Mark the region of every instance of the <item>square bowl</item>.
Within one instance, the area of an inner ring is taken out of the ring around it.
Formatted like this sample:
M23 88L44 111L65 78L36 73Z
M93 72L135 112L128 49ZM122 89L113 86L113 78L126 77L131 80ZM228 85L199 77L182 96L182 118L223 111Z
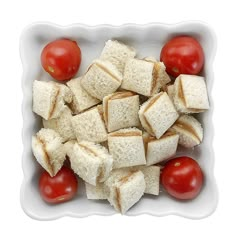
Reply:
M83 57L80 69L77 76L81 75L92 61L99 57L105 42L109 39L116 39L128 44L137 49L138 57L153 56L159 58L161 48L167 40L177 35L189 35L194 37L199 41L203 48L205 55L205 62L202 74L206 79L209 98L211 108L208 111L198 115L198 117L204 128L204 140L200 145L193 149L177 153L191 156L197 160L204 172L205 179L203 188L198 197L190 201L179 201L174 199L163 192L158 197L145 195L141 200L125 214L132 215L148 214L156 216L163 216L172 214L194 219L198 219L203 218L211 214L216 208L218 200L218 193L213 171L214 171L214 154L212 145L214 132L212 121L213 110L214 106L211 92L214 79L212 66L216 50L216 38L214 33L210 27L204 23L192 21L194 22L184 22L172 25L166 24L155 23L143 25L129 24L118 26L105 25L89 26L79 24L75 24L68 26L60 26L49 23L39 23L28 26L22 33L20 43L20 51L23 67L22 85L23 95L22 111L23 115L23 127L22 134L23 144L22 165L24 174L24 178L21 189L21 204L24 211L33 218L41 220L51 220L64 216L83 217L91 215L111 215L116 213L107 201L93 201L86 198L84 185L80 181L80 188L76 197L71 201L56 205L50 205L44 202L41 198L38 191L38 179L41 169L33 156L31 149L31 138L42 126L40 118L33 113L32 108L32 85L34 80L51 80L50 76L43 70L40 61L40 55L43 48L47 43L59 38L69 38L78 42L81 48Z

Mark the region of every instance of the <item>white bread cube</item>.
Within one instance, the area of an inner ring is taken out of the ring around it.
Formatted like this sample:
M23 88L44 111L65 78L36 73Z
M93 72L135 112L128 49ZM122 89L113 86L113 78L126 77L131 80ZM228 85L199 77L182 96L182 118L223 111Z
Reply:
M81 77L78 78L72 79L71 80L67 82L67 85L70 89L73 95L73 99L71 104L70 105L71 108L74 114L78 114L83 111L101 102L97 99L91 96L81 85Z
M174 104L174 98L175 92L174 85L172 84L170 85L168 85L166 89L166 91L173 104Z
M72 170L81 178L85 181L93 185L96 185L98 176L100 175L101 169L101 160L91 153L88 153L86 149L78 145L78 143L74 143L73 145L70 144L71 140L64 145L66 145L67 155L69 158Z
M139 167L134 167L133 170L140 170L144 174L145 184L146 182L146 187L144 193L146 194L157 195L155 196L159 195L160 181L160 166L141 166Z
M139 96L131 92L117 92L115 93L104 97L103 102L103 107L104 117L106 124L108 132L110 132L124 128L134 127L135 126L139 126L140 124L138 115L139 107Z
M140 200L144 193L146 186L143 173L140 171L134 171L118 169L118 170L113 171L111 175L109 177L104 183L106 187L108 194L108 200L112 206L114 206L115 210L116 210L122 214L124 214L136 203Z
M54 82L50 82L40 81L35 80L33 84L33 111L40 116L47 120L50 119L59 117L61 113L64 109L65 107L65 103L70 103L72 100L72 95L69 89L65 85Z
M124 77L121 86L121 88L135 92L141 94L145 96L151 96L158 92L162 86L171 80L169 78L165 71L165 67L163 63L161 62L156 62L138 59L134 58L131 58L127 60L124 71Z
M177 119L179 116L174 106L166 92L160 92L152 97L142 105L139 111L139 117L142 125L145 130L150 134L154 136L159 139L173 124Z
M123 89L129 90L146 96L151 96L153 88L152 86L153 84L154 76L153 78L154 63L134 58L131 58L127 60L124 71L124 76L121 87Z
M136 128L131 128L127 129L122 129L109 134L108 137L108 145L110 154L113 156L113 169L118 168L127 167L146 164L145 156L144 147L142 136L142 131Z
M209 109L209 104L207 90L205 82L204 77L194 75L190 75L180 74L176 79L174 85L174 103L177 110L182 113L196 113L203 112L208 109Z
M87 199L96 200L100 200L107 199L108 197L107 191L106 193L104 186L104 183L97 183L96 186L90 184L85 182L85 186Z
M42 128L36 135L32 137L32 150L35 157L39 164L49 173L51 177L55 176L57 173L61 168L64 162L66 156L66 152L63 144L62 143L62 139L58 133L51 129L48 129Z
M145 149L147 166L162 162L163 161L168 159L176 154L179 139L179 135L174 132L171 132L167 131L161 138L157 139L155 137L151 136L147 133L143 133L143 138Z
M105 43L105 47L104 47L100 57L101 60L103 60L111 62L119 71L122 75L124 70L125 64L128 58L134 58L136 54L136 53L135 49L124 44L123 43L116 40L109 40Z
M98 144L86 141L77 142L73 141L70 141L65 144L66 148L66 152L71 164L71 167L75 173L79 175L84 181L92 185L96 186L96 184L100 182L104 182L108 177L112 169L113 160L111 154L110 156L106 148Z
M44 128L47 128L55 130L61 137L64 143L65 141L76 139L72 126L71 120L72 116L71 111L66 105L63 111L62 111L60 116L57 118L52 119L48 120L43 119L43 124Z
M115 66L114 66L108 61L106 61L96 60L88 69L84 76L81 79L81 84L84 89L93 97L98 99L101 100L106 96L114 92L118 89L121 84L122 80L122 76Z
M170 130L172 130L178 134L179 136L179 144L187 148L191 148L201 143L203 139L203 129L200 123L197 119L192 116L188 115L183 115L179 117L179 118L171 128Z
M107 133L105 125L103 118L103 113L102 106L99 105L94 108L91 109L72 117L71 122L72 120L72 126L74 130L76 137L78 141L85 140L95 142L99 142L97 143L103 142L107 140Z
M154 67L153 74L154 78L156 78L156 80L154 80L154 93L158 93L162 87L162 90L171 80L169 76L166 71L166 67L165 67L164 63L156 60L155 57L150 56L143 59L146 61L152 62L154 63Z

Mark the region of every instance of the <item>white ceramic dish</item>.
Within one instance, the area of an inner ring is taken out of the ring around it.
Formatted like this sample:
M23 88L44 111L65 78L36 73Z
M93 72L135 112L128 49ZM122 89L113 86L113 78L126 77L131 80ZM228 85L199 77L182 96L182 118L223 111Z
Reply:
M196 219L202 218L211 214L216 209L218 198L218 194L214 176L214 154L212 146L214 131L212 121L213 108L214 108L211 92L214 79L212 69L212 65L216 49L216 40L214 32L206 24L199 22L185 22L171 25L155 23L144 25L127 24L122 26L100 25L91 27L91 26L76 24L64 27L47 23L42 23L34 24L25 29L21 36L20 45L20 51L23 65L22 88L24 97L22 105L23 121L23 141L24 149L22 157L22 162L24 177L21 189L21 201L22 207L27 214L35 219L46 220L55 219L64 216L83 217L95 214L102 215L111 215L116 213L107 201L93 201L86 198L83 184L81 182L78 196L71 201L62 204L54 205L47 205L40 197L38 191L38 178L40 169L31 152L31 136L37 132L41 126L40 118L35 115L32 111L32 84L35 79L40 80L48 80L51 78L43 70L40 63L40 53L45 44L58 38L64 37L76 40L79 44L82 50L83 58L79 74L83 73L91 61L99 56L106 40L113 38L120 40L135 47L138 52L138 57L142 57L152 55L159 58L161 48L168 39L176 35L183 34L191 35L198 39L203 47L205 54L205 62L204 69L202 74L206 77L207 86L209 94L211 109L199 116L204 128L205 134L203 143L193 150L189 150L183 153L188 154L197 159L203 170L205 175L205 181L204 186L199 196L195 199L191 201L178 201L168 196L163 192L157 197L146 196L137 204L128 211L126 215L150 214L156 216L163 216L173 214L189 218Z

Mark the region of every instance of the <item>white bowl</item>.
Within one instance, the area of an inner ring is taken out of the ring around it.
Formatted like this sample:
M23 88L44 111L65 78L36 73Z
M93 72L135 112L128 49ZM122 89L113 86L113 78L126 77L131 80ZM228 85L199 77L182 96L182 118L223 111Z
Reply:
M50 205L44 202L41 198L38 191L38 179L41 169L33 156L31 149L31 137L41 128L41 120L32 111L32 84L35 79L40 80L47 80L51 79L47 73L43 70L40 61L40 54L43 47L50 41L63 37L72 39L78 42L82 50L82 62L79 74L83 73L91 61L99 56L106 40L113 38L120 40L136 48L138 52L138 57L153 56L159 58L160 51L163 45L167 40L176 35L183 34L194 36L201 44L205 53L205 63L202 75L206 77L207 88L211 107L209 111L199 115L199 118L203 125L205 134L203 143L199 146L192 150L189 150L183 153L189 155L198 160L204 172L205 180L203 188L199 196L193 200L189 201L179 201L174 199L163 192L157 197L145 195L138 203L127 212L128 215L150 214L156 216L163 216L171 214L179 215L188 218L197 219L205 217L209 215L215 210L218 200L218 193L213 173L214 169L214 154L212 146L214 131L212 121L213 108L214 108L211 92L214 79L212 69L212 65L216 49L216 38L214 33L206 24L199 22L185 22L171 25L156 23L144 25L127 24L119 26L104 25L90 26L76 24L64 27L52 24L44 23L34 24L25 29L21 36L20 45L20 52L23 66L22 87L24 97L22 105L23 121L23 128L22 132L24 149L22 157L22 162L24 177L21 189L21 203L24 211L33 218L43 220L49 220L58 218L64 216L83 217L96 214L101 215L111 215L116 213L107 201L93 201L86 198L83 184L81 183L77 196L71 201L56 205Z

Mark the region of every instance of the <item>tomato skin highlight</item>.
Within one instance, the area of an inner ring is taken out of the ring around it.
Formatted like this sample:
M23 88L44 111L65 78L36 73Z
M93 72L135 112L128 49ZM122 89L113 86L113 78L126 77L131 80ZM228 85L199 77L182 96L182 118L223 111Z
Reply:
M43 200L49 203L54 203L54 204L63 202L67 201L71 199L76 195L78 187L78 182L76 177L74 173L70 168L63 166L59 172L53 177L51 177L45 170L41 175L39 181L39 188L40 194Z
M75 75L78 71L81 63L81 51L79 47L75 41L72 41L68 39L58 39L47 44L43 49L41 55L41 63L45 71L49 73L53 78L60 81L67 80L68 80L75 76Z
M177 36L168 41L163 47L161 51L160 58L161 61L165 64L167 73L174 77L176 77L181 74L188 74L195 75L199 74L203 67L204 63L204 53L202 48L200 44L197 40L192 37L188 36Z
M191 158L186 156L181 156L183 157L178 157L171 160L167 162L162 170L161 177L161 183L167 192L172 196L178 199L183 200L189 200L194 198L198 195L201 190L203 183L203 173L200 167L196 161Z

